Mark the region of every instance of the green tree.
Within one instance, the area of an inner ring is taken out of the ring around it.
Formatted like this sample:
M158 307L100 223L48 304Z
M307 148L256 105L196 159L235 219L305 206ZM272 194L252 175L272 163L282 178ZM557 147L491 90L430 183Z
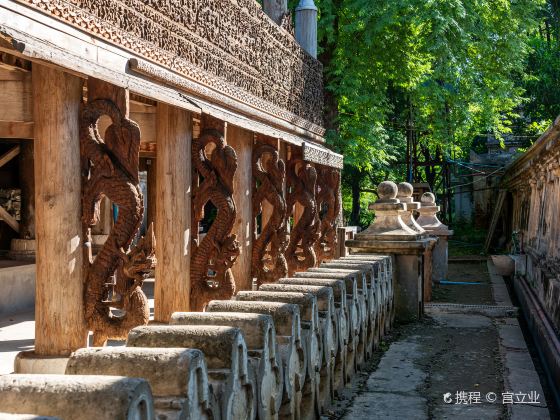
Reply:
M538 0L316 0L319 11L319 58L324 64L327 141L338 151L345 155L345 191L352 195L352 199L343 201L352 205L350 223L360 223L361 193L370 191L384 178L405 179L405 164L411 155L422 156L428 164L414 173L417 180L427 180L434 185L438 172L439 161L464 157L477 133L493 133L499 136L510 131L510 127L523 98L523 88L517 81L523 80L527 55L531 51L530 38L536 29L542 2Z

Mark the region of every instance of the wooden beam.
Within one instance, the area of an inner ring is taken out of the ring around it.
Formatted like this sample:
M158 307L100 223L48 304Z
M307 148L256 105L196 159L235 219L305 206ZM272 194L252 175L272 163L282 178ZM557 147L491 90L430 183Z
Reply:
M2 120L9 121L33 121L33 102L31 90L31 72L15 71L0 69L0 113Z
M20 147L19 145L14 147L4 154L5 155L0 156L0 167L4 166L7 163L20 154Z
M29 121L8 121L0 120L0 139L33 139L34 122Z
M19 224L15 218L11 215L1 206L0 207L0 220L2 220L6 222L12 229L19 233Z

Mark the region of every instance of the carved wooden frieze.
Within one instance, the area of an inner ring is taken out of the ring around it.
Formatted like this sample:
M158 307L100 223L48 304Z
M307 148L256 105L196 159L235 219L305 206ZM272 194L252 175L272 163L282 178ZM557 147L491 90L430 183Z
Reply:
M146 236L130 248L142 222L143 214L143 198L138 179L138 158L140 139L140 130L137 124L125 117L128 112L111 99L95 99L87 103L82 109L80 124L80 148L82 164L82 200L85 234L89 236L90 227L99 221L99 205L104 195L119 208L119 215L104 245L93 261L89 251L85 295L85 316L89 329L93 331L95 346L105 345L107 339L125 339L130 329L148 323L149 313L148 301L141 288L145 277L155 266L155 239L151 225ZM108 116L112 122L102 137L98 130L97 124L101 116ZM120 309L120 314L116 315L111 308Z
M274 113L284 110L315 125L311 130L321 134L323 93L321 64L302 49L290 33L283 29L266 16L256 1L250 0L17 0L23 3L39 9L53 17L84 30L93 36L101 38L195 81L262 110L262 99Z
M316 198L320 221L320 236L315 245L315 250L317 257L318 263L327 260L333 259L335 255L337 238L337 223L340 210L340 200L339 196L340 182L340 171L334 168L323 166L317 166L317 173Z
M211 299L230 299L235 294L235 283L231 270L233 264L239 255L239 246L235 234L231 234L236 216L236 207L233 197L233 178L237 168L237 157L233 148L227 145L221 132L213 128L205 128L198 139L193 140L192 151L194 169L193 178L193 197L192 201L193 213L193 254L191 260L191 292L190 303L192 311L201 311ZM204 217L204 207L209 201L217 208L217 214L208 231L201 240L198 231L199 224ZM209 158L208 149L213 147Z
M310 164L300 159L291 159L288 163L287 180L287 206L288 210L287 215L288 219L295 216L295 203L299 204L303 210L298 220L294 222L294 226L290 233L290 239L288 247L285 254L288 265L289 276L296 272L305 270L316 265L316 255L314 249L315 244L319 238L320 234L320 223L315 195L317 176L316 169Z
M283 186L285 178L285 165L283 160L279 158L279 154L275 147L265 144L260 144L254 148L252 161L253 187L253 217L256 218L259 214L263 215L263 205L266 201L270 209L268 220L263 220L260 235L255 234L252 251L252 276L257 279L258 285L277 281L278 279L287 275L288 267L284 254L288 244L287 221L286 217L287 207L284 197Z
M339 169L343 169L343 156L332 151L324 147L318 146L308 142L303 142L302 147L302 154L305 161L316 163L322 165L331 167Z

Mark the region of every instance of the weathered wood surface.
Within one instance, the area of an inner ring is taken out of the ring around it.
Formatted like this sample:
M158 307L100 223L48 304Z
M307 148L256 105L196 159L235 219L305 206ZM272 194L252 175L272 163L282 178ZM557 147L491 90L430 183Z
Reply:
M0 157L0 167L4 166L5 164L9 162L13 159L20 154L21 149L19 145L13 147L2 155Z
M203 353L196 349L168 348L152 348L109 347L99 348L80 349L71 355L66 370L66 375L95 375L124 376L134 378L141 378L148 381L154 398L155 415L168 419L190 419L194 420L211 419L219 413L219 407L214 407L210 394L207 369Z
M31 412L60 418L66 420L88 420L111 419L120 420L137 419L155 420L153 408L153 398L148 382L143 379L118 376L83 375L47 375L20 374L0 376L0 410L23 414Z
M2 105L2 113L0 119L5 122L29 122L33 121L34 94L32 92L32 76L31 72L13 67L11 68L0 68L0 102Z
M20 224L7 210L3 209L5 208L0 206L0 220L4 221L11 228L16 232L19 233L20 228Z
M83 307L84 286L83 241L82 237L79 123L79 112L82 96L82 82L79 78L54 69L36 65L33 70L33 85L35 132L35 181L36 231L37 246L35 324L35 352L39 355L67 355L77 349L87 345L87 332Z
M156 237L158 244L155 255L160 262L156 267L154 319L161 322L168 322L172 314L177 311L189 311L190 304L191 276L190 278L192 252L191 243L192 231L191 198L192 169L190 165L191 160L192 124L191 114L184 110L161 103L157 107L157 130L158 156L156 160L156 217Z
M127 347L153 347L189 348L200 349L204 354L208 369L208 378L215 396L221 407L221 418L225 420L250 419L256 419L257 410L254 373L248 362L247 348L242 332L238 328L218 326L186 326L180 325L166 326L162 325L137 327L130 331L127 341Z
M34 123L29 121L6 121L0 120L0 139L34 139Z
M19 174L21 193L21 215L19 235L20 239L27 239L25 240L35 239L35 189L34 166L34 147L33 142L27 141L20 141L19 170Z
M276 336L273 319L270 315L245 313L225 312L177 312L172 315L171 325L207 325L236 327L242 331L247 345L249 361L256 373L257 395L257 407L259 419L277 419L282 401L283 385L283 379L282 362L277 351Z

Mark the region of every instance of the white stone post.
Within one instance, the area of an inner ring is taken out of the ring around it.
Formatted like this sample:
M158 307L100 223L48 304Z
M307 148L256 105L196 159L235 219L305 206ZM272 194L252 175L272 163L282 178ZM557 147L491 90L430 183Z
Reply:
M296 39L303 49L307 51L312 57L317 58L317 9L313 0L301 0L295 12L295 35Z
M427 192L422 195L421 200L421 206L418 210L419 216L416 222L425 229L430 234L438 237L439 240L433 251L432 281L434 282L446 279L448 274L448 237L454 233L436 217L440 209L436 204L434 194Z
M357 234L354 239L346 242L346 246L355 254L372 254L390 255L394 257L395 265L394 275L396 316L399 321L404 322L417 320L423 315L423 281L425 265L425 255L428 249L432 246L433 240L426 238L426 233L422 234L408 227L403 219L408 213L405 205L397 196L398 188L396 184L387 180L378 185L379 199L368 207L375 212L375 218L372 224L364 231Z

